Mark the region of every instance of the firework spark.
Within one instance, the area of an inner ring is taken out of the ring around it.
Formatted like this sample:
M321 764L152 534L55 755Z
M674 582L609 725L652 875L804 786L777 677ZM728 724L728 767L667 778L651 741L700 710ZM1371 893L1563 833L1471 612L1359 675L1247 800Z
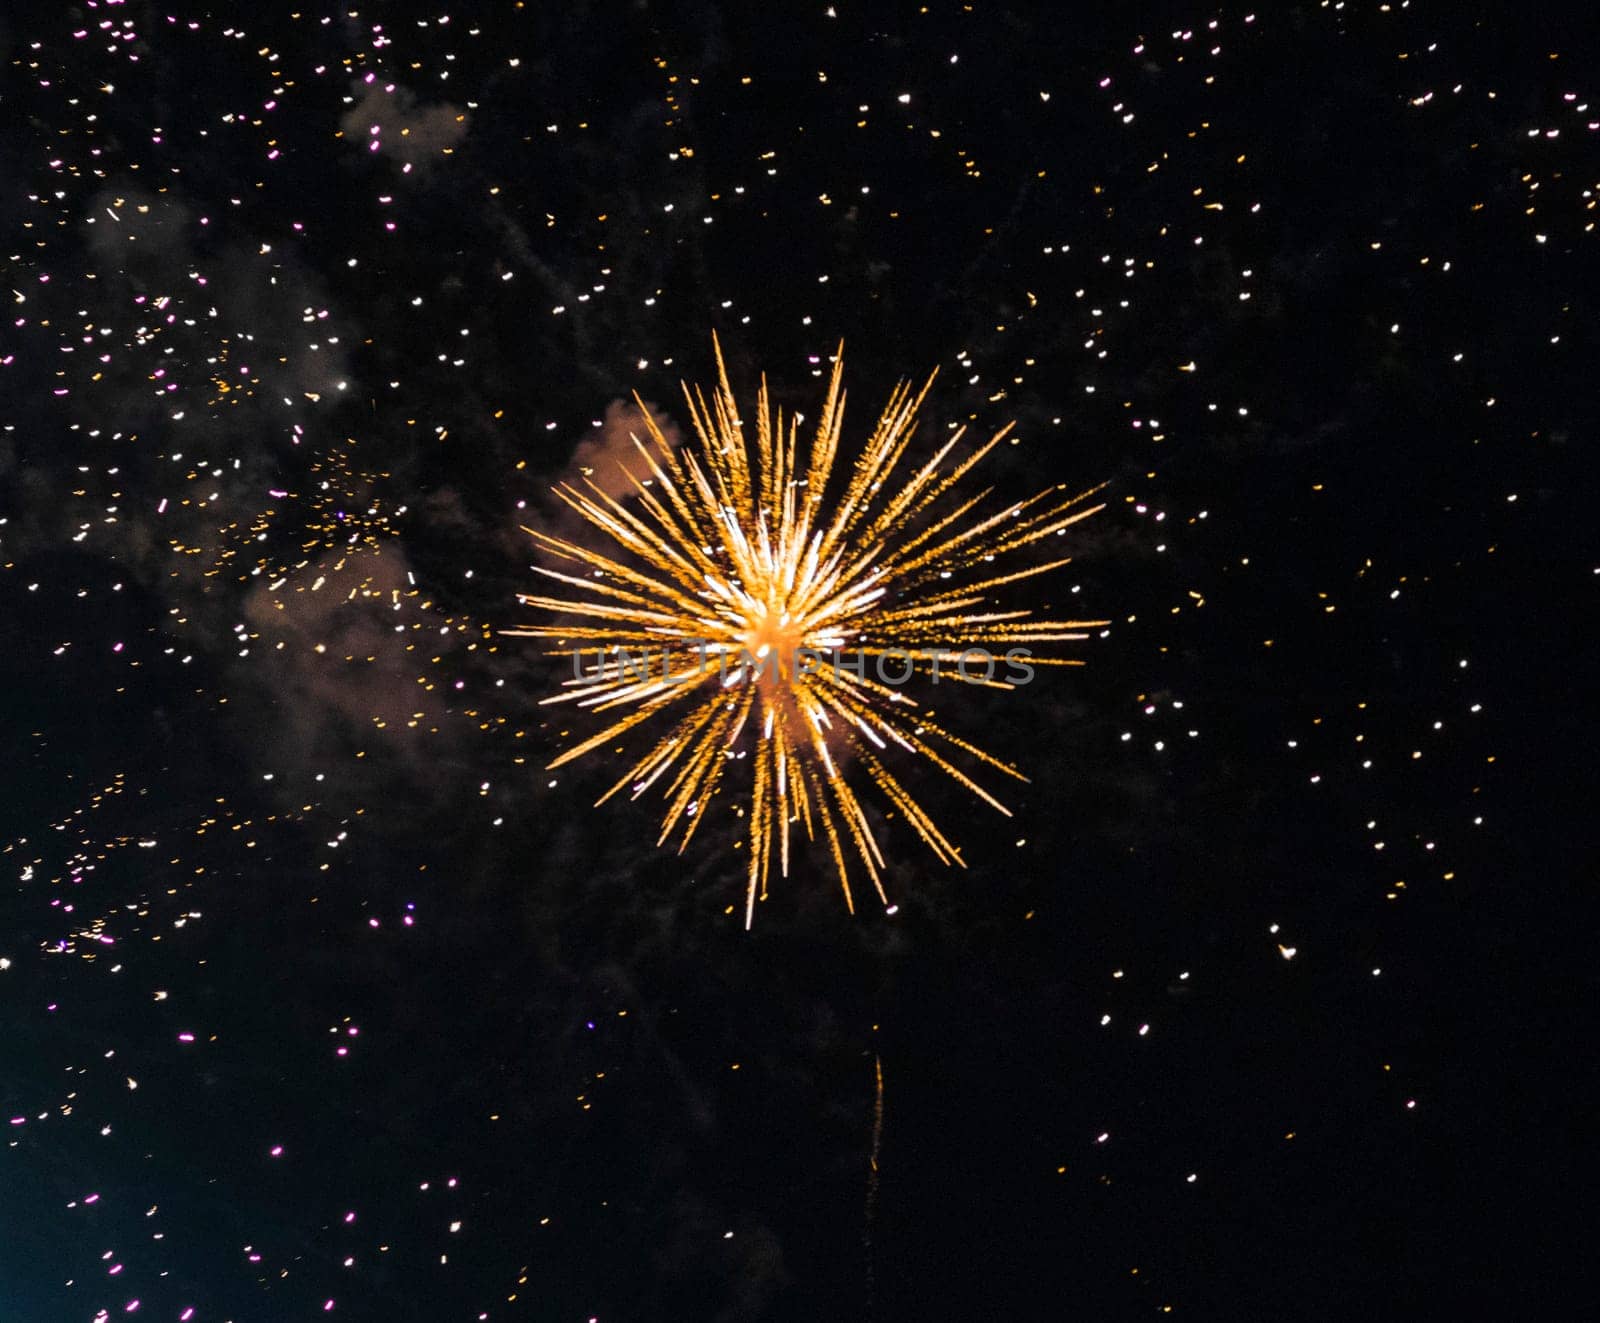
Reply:
M1007 817L1005 806L952 760L960 755L1017 781L1027 779L1013 767L940 726L901 687L907 678L1009 690L1022 678L995 678L993 647L1027 659L1026 666L1082 664L1071 658L1033 655L1028 645L1078 641L1106 621L1036 620L1029 609L991 606L994 591L1063 566L1071 557L1019 562L1019 554L1102 508L1058 485L987 514L979 510L989 492L962 497L957 485L1010 433L1010 424L964 455L962 428L920 466L891 482L910 449L919 409L933 381L897 386L859 457L841 464L842 345L813 440L802 447L798 417L784 418L761 381L751 440L714 338L719 383L710 396L684 385L695 442L675 451L640 399L645 428L626 503L589 480L555 489L561 500L614 544L611 554L535 529L524 530L575 572L539 567L536 572L575 591L572 597L523 595L520 601L566 618L506 632L555 641L574 667L563 693L545 699L621 716L555 758L553 768L606 746L660 716L666 729L596 802L630 788L634 799L665 778L666 809L660 839L686 847L731 768L749 765L747 928L775 861L787 876L792 825L824 839L851 911L851 861L859 862L882 899L884 856L852 777L874 787L944 863L963 864L961 854L885 761L888 752L932 765Z

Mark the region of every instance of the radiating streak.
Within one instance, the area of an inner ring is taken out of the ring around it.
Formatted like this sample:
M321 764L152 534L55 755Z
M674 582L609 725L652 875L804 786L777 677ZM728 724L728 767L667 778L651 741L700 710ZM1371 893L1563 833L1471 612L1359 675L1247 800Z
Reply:
M794 417L774 408L763 377L749 437L714 338L717 384L711 392L684 387L693 441L675 450L640 399L645 435L633 437L640 464L622 469L631 491L619 499L592 481L558 486L555 495L614 551L526 528L542 549L575 570L536 569L574 596L521 595L522 604L567 618L505 632L553 641L574 671L545 702L623 714L552 760L553 769L660 719L666 727L596 802L630 787L633 798L662 783L667 802L659 840L685 848L723 787L729 766L748 754L746 926L765 895L773 861L788 876L792 825L821 840L852 910L851 870L862 868L882 899L885 855L856 783L873 788L943 863L965 866L959 851L879 754L933 767L1003 815L1011 810L945 754L960 754L1020 782L1021 772L932 722L899 686L903 676L972 688L1016 689L1019 681L961 668L978 650L1083 641L1103 620L1037 620L1026 606L1004 607L990 594L1068 565L1070 556L1009 566L995 564L1062 532L1102 507L1083 504L1099 489L1065 496L1057 485L989 514L976 514L990 491L951 504L944 499L1010 432L1010 424L965 455L963 428L903 477L894 477L913 446L917 415L934 382L897 385L860 455L840 466L845 399L841 353L836 356L816 433L804 446ZM1030 655L1029 666L1081 664L1074 657Z

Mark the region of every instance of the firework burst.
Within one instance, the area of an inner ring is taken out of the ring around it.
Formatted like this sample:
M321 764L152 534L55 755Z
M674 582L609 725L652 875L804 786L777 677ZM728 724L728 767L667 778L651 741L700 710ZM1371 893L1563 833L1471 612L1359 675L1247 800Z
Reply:
M608 724L552 761L553 768L616 743L637 728L656 726L656 736L597 802L628 789L635 799L662 782L667 802L659 843L678 835L681 853L731 774L748 784L746 926L776 864L788 875L791 826L825 842L850 909L852 863L862 868L883 900L884 856L856 784L869 785L908 821L941 862L963 864L961 854L888 764L891 757L936 768L1002 814L1010 812L955 759L1025 782L1020 771L940 726L903 688L906 681L1010 689L1037 665L1080 665L1074 658L1033 654L1030 645L1076 642L1105 621L1035 620L1030 609L993 605L995 591L1068 564L1024 554L1101 508L1059 486L984 514L985 491L963 497L957 486L1010 432L1010 424L964 455L962 428L919 467L902 469L932 377L917 391L898 385L859 456L842 459L842 345L813 439L803 446L797 416L785 419L761 381L751 438L741 417L714 337L718 382L710 397L684 386L695 443L676 450L638 397L646 436L633 438L639 462L626 471L633 491L620 501L592 481L558 486L556 495L611 543L606 551L535 529L525 530L569 571L538 566L536 572L571 589L573 596L523 595L523 604L563 615L560 621L506 631L556 642L553 654L570 657L574 674L547 703L571 703L608 716ZM994 648L1025 662L996 679Z

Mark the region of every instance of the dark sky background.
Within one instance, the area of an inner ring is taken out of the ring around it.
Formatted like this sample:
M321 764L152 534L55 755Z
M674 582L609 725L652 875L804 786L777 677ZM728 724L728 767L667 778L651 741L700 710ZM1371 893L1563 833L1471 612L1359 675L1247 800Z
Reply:
M0 1319L537 1321L1533 1317L1593 1294L1593 620L1600 108L1595 39L1521 6L1433 1L1266 7L635 3L196 5L10 5L0 17L0 296L0 742ZM885 825L895 912L848 915L821 859L804 859L744 932L736 821L711 823L682 858L656 849L658 802L590 804L611 778L603 765L545 771L566 727L537 705L563 673L511 628L535 555L519 524L561 527L548 486L624 440L634 391L683 425L679 380L706 380L715 328L741 391L765 370L785 408L815 411L841 336L856 437L898 379L940 368L921 435L1018 424L988 477L1002 493L1107 481L1108 511L1073 532L1074 564L1036 585L1037 606L1112 619L1078 668L963 705L950 722L1030 772L1008 821L928 778L927 799L966 847L967 871L943 869L900 822Z

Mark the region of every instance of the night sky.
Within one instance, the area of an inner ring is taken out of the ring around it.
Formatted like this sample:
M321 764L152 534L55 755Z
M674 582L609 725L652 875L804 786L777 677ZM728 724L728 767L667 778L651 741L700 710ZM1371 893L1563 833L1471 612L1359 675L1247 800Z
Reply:
M1431 0L1267 6L623 2L324 5L19 2L0 15L0 565L0 750L0 1321L459 1321L1536 1318L1594 1310L1594 608L1600 560L1591 500L1600 361L1600 31L1565 31L1543 7ZM808 847L744 929L744 822L724 795L683 855L658 847L660 796L593 803L616 776L605 752L547 771L587 719L546 705L567 665L524 637L540 554L521 525L579 537L551 484L613 470L646 401L673 437L689 435L680 383L714 379L713 330L742 399L765 372L777 404L814 417L844 341L847 445L861 445L896 382L939 369L912 452L1017 425L978 483L1002 496L1103 483L1106 509L1062 539L1074 562L1023 589L1030 606L1110 621L1028 687L948 698L940 719L1025 770L1004 819L934 771L907 769L968 864L947 869L880 799L872 805L893 913L868 892L849 914L824 851Z

